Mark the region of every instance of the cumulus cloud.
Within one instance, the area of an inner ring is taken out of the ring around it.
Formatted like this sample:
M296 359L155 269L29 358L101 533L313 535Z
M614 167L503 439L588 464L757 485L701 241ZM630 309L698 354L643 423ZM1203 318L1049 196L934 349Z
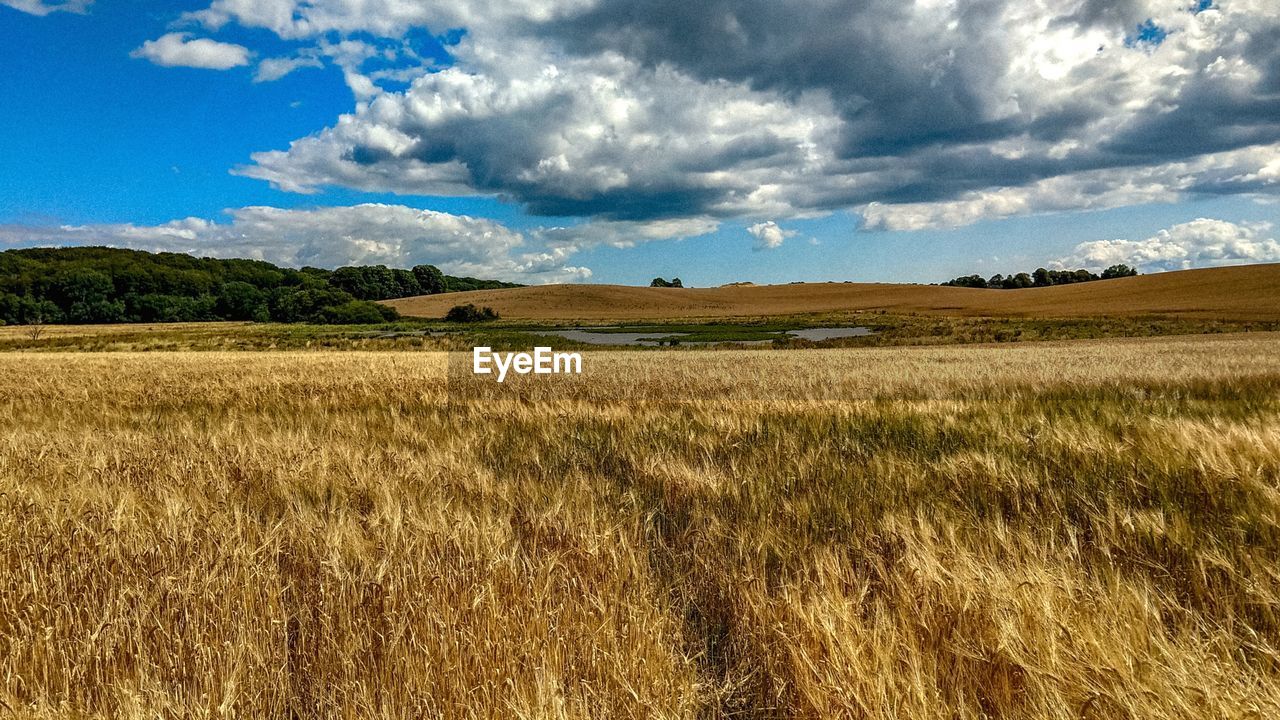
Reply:
M1234 0L1206 7L1183 0L988 0L960 4L943 0L828 0L798 4L763 0L693 3L672 0L438 0L214 0L182 20L215 31L229 24L270 31L303 50L259 62L254 79L262 83L327 62L339 67L357 102L338 122L286 147L257 152L238 172L291 192L310 193L331 186L404 194L489 195L520 204L534 214L586 218L593 233L610 223L739 219L755 224L851 209L862 214L867 231L954 226L1012 215L1130 205L1210 194L1275 195L1280 183L1280 7L1272 0ZM171 32L133 51L157 64L225 69L251 63L249 48ZM409 36L422 28L438 34L465 28L444 64L417 55ZM30 13L85 9L89 1L0 0Z
M795 110L798 105L823 105L822 99L786 101L764 95L739 84L722 84L711 90L671 70L649 70L617 54L605 59L574 59L530 64L495 57L493 72L481 74L452 67L418 78L407 92L383 94L331 128L293 143L289 150L258 153L242 172L287 190L307 192L329 185L420 194L493 194L521 202L536 214L634 220L737 214L772 206L775 185L794 181L816 161L817 137L836 128Z
M652 221L618 221L596 220L569 226L539 228L534 234L539 240L551 247L575 250L603 245L618 248L632 247L638 242L685 239L707 235L717 230L720 223L708 218L680 218Z
M747 228L748 233L755 238L754 250L770 250L780 248L786 239L793 237L798 234L795 230L783 230L776 222L768 221L754 224Z
M353 264L385 264L402 268L423 263L435 264L448 273L535 283L576 281L590 277L591 270L567 263L576 249L534 247L523 234L490 220L392 205L365 204L356 206L295 209L248 207L228 211L231 222L217 223L199 218L188 218L158 225L108 224L46 228L0 225L0 245L106 245L154 251L182 252L200 256L254 258L294 267L309 265L331 267Z
M267 29L286 39L299 40L331 34L366 34L384 37L397 37L414 27L428 27L441 31L452 28L467 28L491 32L516 24L532 22L547 22L590 7L593 0L507 0L498 4L487 0L443 0L428 3L399 0L215 0L207 9L189 13L186 17L216 29L234 21L247 27Z
M56 12L69 12L79 14L85 13L92 4L94 0L0 0L0 5L8 6L23 12L39 16L43 16Z
M468 29L445 70L425 64L401 70L400 80L419 73L407 91L384 92L357 54L338 61L361 103L333 126L281 149L259 153L240 172L291 191L308 192L330 185L404 193L496 195L524 205L533 212L637 222L668 218L793 218L852 208L866 213L868 230L958 225L990 217L1168 200L1204 193L1275 193L1280 149L1280 9L1271 0L1234 0L1197 13L1183 0L1076 1L1022 0L952 3L935 0L832 0L820 3L689 3L672 0L519 0L498 4L469 0L409 4L398 0L218 0L192 17L213 29L232 22L331 47L357 36L399 39L411 28ZM1139 26L1150 21L1154 40L1134 42Z
M1145 272L1153 272L1265 262L1280 262L1280 244L1271 235L1271 224L1237 224L1221 220L1202 218L1171 227L1143 240L1114 239L1088 242L1078 245L1071 255L1057 260L1057 267L1101 269L1115 264L1126 264Z
M260 61L254 75L254 82L273 82L282 78L299 69L306 68L319 68L325 66L318 57L303 55L267 58Z
M172 32L145 42L131 53L131 57L146 59L155 64L167 67L186 67L219 70L225 70L249 64L251 54L248 48L240 45L216 41L206 38L198 38L192 39L189 33Z
M1150 203L1172 203L1189 194L1225 194L1269 191L1280 179L1280 143L1198 156L1189 160L1136 168L1126 167L1094 170L1043 179L1023 186L994 188L965 192L950 200L914 203L871 203L861 209L865 230L916 230L967 225L980 220L1059 211L1104 209Z

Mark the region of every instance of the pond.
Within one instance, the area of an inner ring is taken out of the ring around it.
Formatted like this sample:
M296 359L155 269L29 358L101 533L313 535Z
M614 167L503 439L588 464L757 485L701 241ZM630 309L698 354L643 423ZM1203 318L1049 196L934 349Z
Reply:
M640 332L636 333L622 332L603 332L597 330L607 330L607 327L598 329L579 329L552 331L536 331L541 335L554 335L585 344L598 345L625 345L658 346L658 338L677 338L686 336L690 333L668 332Z
M578 328L566 330L539 330L537 334L557 336L590 345L629 346L658 346L660 339L675 339L679 344L695 346L719 344L731 344L743 346L758 346L773 343L772 339L702 341L682 341L681 338L688 337L692 333L657 330L645 332L616 332L610 327ZM816 342L833 339L871 335L874 331L865 327L834 327L830 328L810 328L777 332L777 339L784 339L788 336Z
M835 327L833 328L811 328L787 331L789 335L799 338L816 342L833 339L867 336L875 333L868 327Z

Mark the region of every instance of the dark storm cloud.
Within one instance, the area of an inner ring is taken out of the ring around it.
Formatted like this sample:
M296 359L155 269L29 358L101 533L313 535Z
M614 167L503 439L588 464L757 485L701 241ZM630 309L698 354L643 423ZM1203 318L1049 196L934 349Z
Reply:
M992 106L1011 58L1001 40L1004 30L999 21L1003 0L964 3L945 32L920 23L910 4L893 0L859 0L789 3L731 0L691 3L678 0L605 0L575 18L542 26L542 31L560 34L568 48L584 53L614 49L653 65L668 63L705 80L728 79L788 95L816 88L830 93L844 121L839 158L885 156L922 158L932 181L902 187L882 198L886 202L937 198L942 178L957 192L977 186L1019 184L1063 173L1128 164L1132 155L1155 163L1280 140L1280 97L1239 96L1209 76L1196 79L1172 100L1173 112L1152 111L1136 120L1095 153L1082 153L1071 162L985 162L981 153L943 156L958 162L949 166L927 148L987 142L1022 135L1049 142L1068 136L1107 111L1086 97L1056 111L994 119ZM1053 25L1103 27L1123 34L1149 18L1142 2L1110 0L1086 0L1054 19ZM1267 75L1258 89L1280 89L1280 26L1259 23L1251 32L1242 56Z
M558 36L571 51L587 54L614 50L651 66L671 64L704 81L729 80L788 97L816 89L829 94L846 123L840 155L893 154L945 140L985 140L1015 131L1007 122L991 122L992 93L1009 60L1002 47L998 15L1003 2L988 0L966 3L953 17L953 28L923 21L910 3L893 0L782 3L769 0L717 0L695 3L672 0L607 0L577 17L544 25L538 31Z
M1145 114L1101 146L1103 151L1152 160L1176 159L1280 141L1280 36L1280 26L1254 28L1238 59L1230 60L1222 56L1212 59L1195 74L1165 108Z
M1112 27L1116 26L1134 28L1149 17L1143 3L1136 0L1085 0L1055 20L1055 25L1074 25Z
M686 217L695 217L706 214L708 207L725 201L733 192L720 188L695 188L684 186L662 188L629 188L624 191L606 191L584 198L573 198L542 195L525 198L529 212L536 215L564 217L572 216L593 217L613 221L661 220Z

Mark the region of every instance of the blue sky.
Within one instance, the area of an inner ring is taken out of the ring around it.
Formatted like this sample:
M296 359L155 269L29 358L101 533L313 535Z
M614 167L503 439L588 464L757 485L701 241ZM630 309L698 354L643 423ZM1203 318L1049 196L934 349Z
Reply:
M465 0L434 3L265 0L76 2L61 10L39 0L0 0L0 245L105 244L223 256L255 256L289 265L435 262L447 270L532 282L582 281L636 284L675 274L692 284L834 280L935 282L960 274L1127 262L1149 271L1280 260L1275 193L1280 174L1280 60L1278 11L1262 1L1187 5L1137 1L1097 13L1097 3L995 3L979 18L928 1L801 4L785 16L763 1L699 8L657 0L632 4L601 0L520 0L499 11Z

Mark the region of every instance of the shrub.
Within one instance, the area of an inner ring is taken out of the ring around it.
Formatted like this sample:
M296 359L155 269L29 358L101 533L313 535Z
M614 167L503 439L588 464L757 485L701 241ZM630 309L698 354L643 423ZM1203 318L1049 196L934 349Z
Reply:
M353 300L342 304L325 307L319 311L317 321L328 324L378 324L394 320L399 318L399 313L394 309L371 301Z
M499 314L490 307L477 308L473 303L451 307L444 319L450 322L471 323L489 321L499 319Z

